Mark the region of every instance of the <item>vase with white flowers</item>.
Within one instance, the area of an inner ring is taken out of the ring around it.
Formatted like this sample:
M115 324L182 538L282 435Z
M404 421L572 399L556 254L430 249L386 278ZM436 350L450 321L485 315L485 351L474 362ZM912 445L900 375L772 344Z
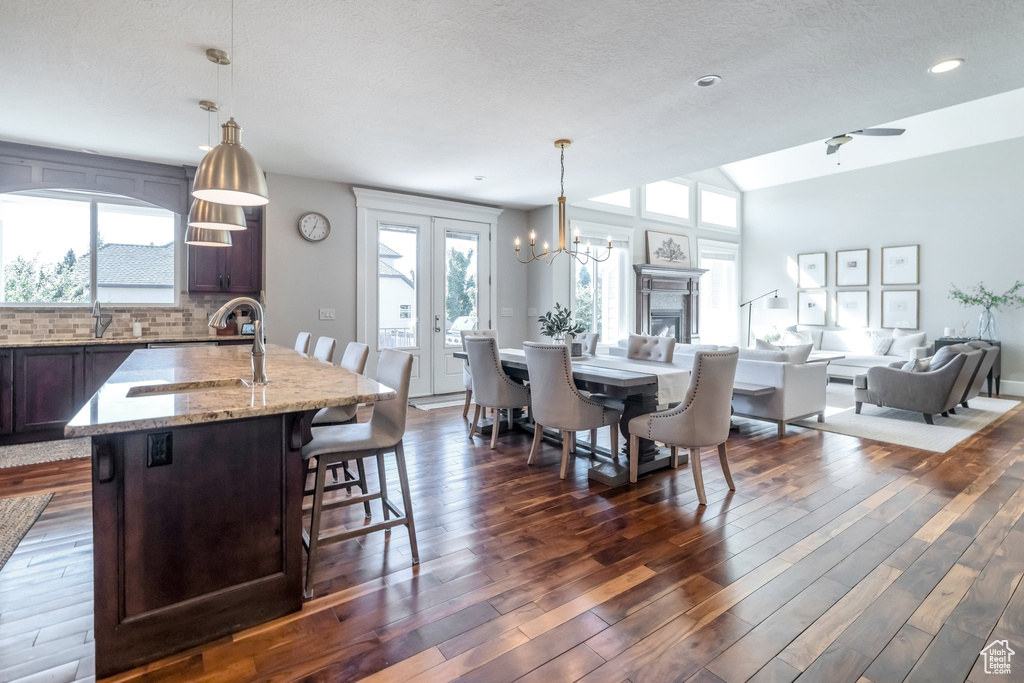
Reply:
M563 307L556 301L555 310L546 313L538 318L542 334L550 338L557 343L566 343L566 337L569 337L570 345L570 354L575 357L582 356L582 345L575 341L576 336L584 332L587 328L581 323L574 323L572 319L572 311L567 307Z
M1018 293L1024 286L1021 281L1016 281L1014 285L1000 295L986 288L982 282L965 289L952 285L948 297L966 307L981 307L978 328L978 338L988 340L998 340L994 312L1002 308L1008 308L1015 309L1024 306L1024 296Z

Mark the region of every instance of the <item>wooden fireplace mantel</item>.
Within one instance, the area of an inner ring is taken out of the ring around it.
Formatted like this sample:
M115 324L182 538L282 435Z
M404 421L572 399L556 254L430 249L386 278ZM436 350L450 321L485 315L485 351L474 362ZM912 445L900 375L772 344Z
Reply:
M699 280L705 269L653 265L649 264L635 264L636 310L636 330L638 334L651 334L652 313L659 311L659 298L673 300L672 309L680 311L680 319L689 323L682 325L676 338L682 343L693 343L694 338L699 336Z

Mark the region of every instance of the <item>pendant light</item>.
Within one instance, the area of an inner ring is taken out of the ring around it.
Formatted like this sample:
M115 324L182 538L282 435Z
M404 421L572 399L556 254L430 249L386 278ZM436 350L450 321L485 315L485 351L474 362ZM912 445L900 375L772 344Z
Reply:
M211 202L244 206L258 206L267 204L269 200L267 185L262 169L256 160L241 144L241 128L231 116L222 126L222 142L204 156L197 170L193 188L193 197ZM221 64L222 51L207 50L207 58ZM234 0L231 1L231 51L234 52ZM233 59L231 63L231 106L233 111L234 105Z
M556 148L560 149L560 165L561 169L560 184L561 193L558 199L558 245L554 251L549 251L548 242L543 242L544 251L539 254L535 251L536 239L536 232L530 232L530 255L525 259L520 256L520 239L517 235L514 242L517 261L525 264L542 259L549 264L561 253L565 253L583 265L593 262L602 262L609 259L612 249L612 241L609 235L607 242L607 251L599 257L596 250L592 253L589 244L581 251L580 238L577 230L571 246L567 246L566 239L566 199L564 189L564 150L571 145L571 141L567 139L558 139L554 144Z
M188 223L190 227L224 231L243 230L247 228L244 211L241 206L211 202L200 199L194 199L190 209ZM200 100L199 107L208 113L208 136L210 131L209 119L213 113L219 111L219 107L216 103L209 100ZM225 246L230 246L230 241Z
M188 226L186 233L185 243L194 246L227 247L232 247L232 242L231 231L220 229L211 229L192 226Z

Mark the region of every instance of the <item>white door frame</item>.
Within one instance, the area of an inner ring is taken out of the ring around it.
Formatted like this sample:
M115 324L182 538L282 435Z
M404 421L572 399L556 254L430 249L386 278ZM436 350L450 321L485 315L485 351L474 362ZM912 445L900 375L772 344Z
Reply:
M493 280L497 271L496 256L497 219L503 210L499 208L373 189L352 187L356 199L357 221L356 248L357 252L356 265L356 340L369 345L371 350L370 359L367 366L367 374L375 374L378 341L373 326L376 302L373 295L375 289L367 287L368 278L376 277L376 273L368 272L367 263L374 263L372 251L378 248L376 236L368 234L373 226L368 218L368 210L378 210L429 218L447 218L488 224L488 260L491 276L489 299L490 317L486 327L491 328L498 310L496 290Z

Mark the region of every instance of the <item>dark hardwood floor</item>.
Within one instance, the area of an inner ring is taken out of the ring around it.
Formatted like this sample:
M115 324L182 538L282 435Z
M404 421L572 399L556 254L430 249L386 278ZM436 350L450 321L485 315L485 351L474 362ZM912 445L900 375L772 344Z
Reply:
M610 489L589 483L582 455L564 483L557 478L559 450L547 445L538 465L527 467L528 437L503 435L495 452L481 438L469 443L460 409L410 411L407 446L422 564L412 569L405 529L325 547L317 571L316 595L301 612L119 676L115 680L343 680L583 681L936 681L987 680L977 653L991 640L1005 637L1018 652L1024 645L1024 411L1019 408L943 455L795 427L778 440L774 425L742 421L742 432L730 439L730 459L738 490L730 495L714 457L704 467L709 506L698 508L688 466L644 477L638 485ZM0 470L0 497L55 490L56 497L0 574L0 680L74 681L92 678L92 605L89 464L79 461ZM346 508L329 513L326 529L362 524L361 510ZM397 474L389 457L387 476L397 492ZM1017 674L1000 680L1024 680L1023 660Z

